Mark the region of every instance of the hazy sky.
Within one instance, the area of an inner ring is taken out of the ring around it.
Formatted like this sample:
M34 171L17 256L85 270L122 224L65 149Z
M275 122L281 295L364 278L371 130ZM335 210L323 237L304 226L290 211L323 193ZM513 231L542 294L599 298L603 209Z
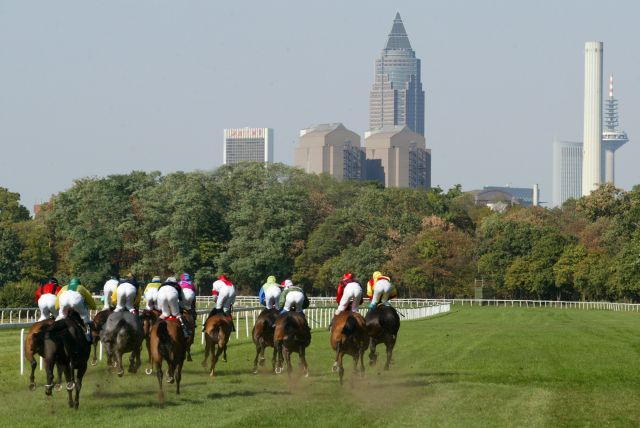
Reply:
M0 185L20 193L27 207L71 186L75 178L125 173L135 169L169 171L211 170L221 164L223 127L271 127L275 129L275 160L290 164L299 129L315 123L340 122L362 135L368 126L368 94L373 80L374 63L385 43L397 10L401 14L412 45L422 63L422 81L426 96L426 139L432 151L432 183L447 188L459 182L466 191L486 185L541 186L542 200L551 202L552 139L582 140L584 41L604 41L604 73L614 73L622 126L632 140L616 154L616 183L625 189L640 182L640 58L638 21L640 1L332 1L113 1L54 1L0 0Z

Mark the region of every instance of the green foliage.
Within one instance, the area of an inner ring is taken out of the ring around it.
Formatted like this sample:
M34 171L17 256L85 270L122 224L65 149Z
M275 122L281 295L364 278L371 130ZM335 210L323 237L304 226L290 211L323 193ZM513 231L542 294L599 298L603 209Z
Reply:
M18 280L20 276L20 262L19 257L22 247L17 234L11 226L6 226L0 225L0 287L7 282Z
M35 307L35 293L39 284L29 280L22 280L20 281L14 281L6 283L4 286L0 287L0 308L7 308L9 307L14 308L18 307L27 308Z
M19 193L14 193L3 187L0 187L0 225L9 225L18 222L27 220L30 218L28 209L19 203L20 197Z

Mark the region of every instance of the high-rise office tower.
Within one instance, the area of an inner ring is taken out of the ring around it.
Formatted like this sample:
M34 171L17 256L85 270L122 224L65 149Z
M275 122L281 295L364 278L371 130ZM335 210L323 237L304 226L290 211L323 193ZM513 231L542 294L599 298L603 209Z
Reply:
M602 140L603 157L602 161L604 165L602 169L603 173L602 178L602 182L614 183L615 176L614 165L614 152L629 141L627 135L624 131L618 131L619 118L618 120L618 101L614 98L613 91L613 76L611 75L609 81L609 96L605 104L604 121L604 129Z
M326 173L338 179L351 180L363 179L364 151L361 147L359 135L349 130L341 123L330 123L317 125L301 130L298 147L294 149L294 165L305 170L305 172L318 174Z
M397 13L385 47L375 63L375 76L374 83L370 92L369 115L369 130L380 129L385 126L407 126L413 131L424 136L425 104L424 93L422 89L420 60L415 57L415 53L412 49L400 15Z
M427 149L424 136L414 132L406 126L386 126L381 129L366 131L365 136L366 166L365 176L369 180L376 180L389 187L431 188L431 150Z
M553 144L553 191L552 202L554 207L559 207L567 200L571 198L578 199L582 196L582 175L583 153L583 146L582 142L576 142L562 141L556 139Z
M262 162L273 162L273 154L274 132L272 128L232 128L230 129L224 129L223 160L223 164L233 164L245 161Z
M603 42L586 42L585 47L585 69L584 92L584 112L583 145L582 192L582 196L587 196L601 184L602 120L602 79L603 57Z

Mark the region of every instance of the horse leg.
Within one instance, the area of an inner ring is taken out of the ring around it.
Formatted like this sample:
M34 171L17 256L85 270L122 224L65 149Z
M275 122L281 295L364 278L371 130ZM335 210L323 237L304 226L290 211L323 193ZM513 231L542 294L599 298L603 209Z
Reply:
M35 373L34 375L37 366L37 362L33 356L30 361L31 368L30 379L29 389L33 392L36 388L35 377Z
M175 379L175 372L176 366L175 361L170 361L172 362L168 362L167 382L167 383L172 384L174 383Z
M259 340L260 345L261 349L259 358L259 362L261 366L264 366L265 360L264 354L267 346L264 339L261 337Z
M277 362L274 371L275 374L279 374L282 373L283 363L283 353L282 349L283 345L282 342L276 342L275 344L276 350L274 350L274 353L277 354Z
M145 339L145 343L148 354L148 362L149 368L145 370L145 373L149 375L150 374L152 373L152 362L151 353L150 338L148 335Z
M303 367L304 376L307 377L309 376L308 369L308 365L306 359L306 351L305 347L301 344L299 351L300 360Z
M183 364L182 362L177 364L175 373L176 385L176 394L178 395L181 393L180 392L181 372Z
M369 349L370 349L369 358L369 362L370 366L371 366L375 365L377 361L376 344L375 340L372 338L370 338Z
M343 383L344 369L343 365L343 361L344 353L343 352L339 352L337 357L338 369L340 384L341 386Z
M285 346L284 352L284 356L286 361L287 367L287 372L290 379L292 371L291 356L291 351L287 348Z
M338 342L336 345L336 355L334 364L332 368L332 371L335 372L339 370L339 363L338 363L341 350L341 342Z
M365 368L363 358L364 360L364 355L366 347L366 343L362 343L359 349L360 370L360 372L361 377L364 377Z
M75 383L73 380L73 370L70 363L64 366L65 379L67 383L66 387L68 394L68 403L70 408L73 408L74 406L73 396L72 393L75 388Z
M256 344L256 355L254 359L254 364L252 372L253 374L257 374L258 372L258 362L260 354L261 349L262 347L260 343Z
M122 360L122 352L118 349L115 354L116 361L117 373L118 377L122 377L124 373L123 365Z
M47 379L45 387L45 394L49 396L52 394L53 384L53 371L55 363L52 358L47 357L45 360L46 379Z
M385 343L386 347L387 358L385 363L384 370L389 370L390 365L392 360L393 349L395 344L395 339L390 339Z
M76 393L75 394L75 399L74 406L76 410L79 408L79 398L82 385L82 380L86 372L87 368L86 362L80 364L77 370L77 375L75 389Z
M277 351L275 346L274 345L272 360L272 371L275 372L276 365L276 361Z
M227 347L225 343L223 347L223 352L222 356L224 357L222 359L226 364L227 360Z
M218 343L217 347L217 351L216 349L215 356L212 352L212 365L211 369L210 376L214 377L215 375L215 366L220 356L224 351L226 347L221 347Z
M206 368L207 364L207 360L210 352L211 345L211 341L208 336L208 335L205 334L205 342L204 359L202 363L202 367Z
M62 387L61 382L62 384L62 378L63 366L62 368L61 364L56 364L57 372L57 381L54 386L54 387L56 391L60 391Z
M160 357L159 361L154 361L154 366L157 376L159 388L158 398L160 402L160 403L164 403L164 395L162 382L163 378L162 364L162 360Z
M97 349L99 338L98 336L94 336L93 339L92 343L93 351L93 356L91 361L91 365L94 366L98 365L97 364Z

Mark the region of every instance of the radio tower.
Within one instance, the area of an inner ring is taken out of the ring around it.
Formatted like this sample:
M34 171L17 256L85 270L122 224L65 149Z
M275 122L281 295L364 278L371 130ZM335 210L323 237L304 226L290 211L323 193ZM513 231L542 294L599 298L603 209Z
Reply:
M604 130L602 138L603 160L602 177L602 181L614 184L614 152L629 141L626 132L618 130L619 121L618 116L618 100L614 98L613 91L613 76L611 75L609 81L609 98L605 101L604 116Z

